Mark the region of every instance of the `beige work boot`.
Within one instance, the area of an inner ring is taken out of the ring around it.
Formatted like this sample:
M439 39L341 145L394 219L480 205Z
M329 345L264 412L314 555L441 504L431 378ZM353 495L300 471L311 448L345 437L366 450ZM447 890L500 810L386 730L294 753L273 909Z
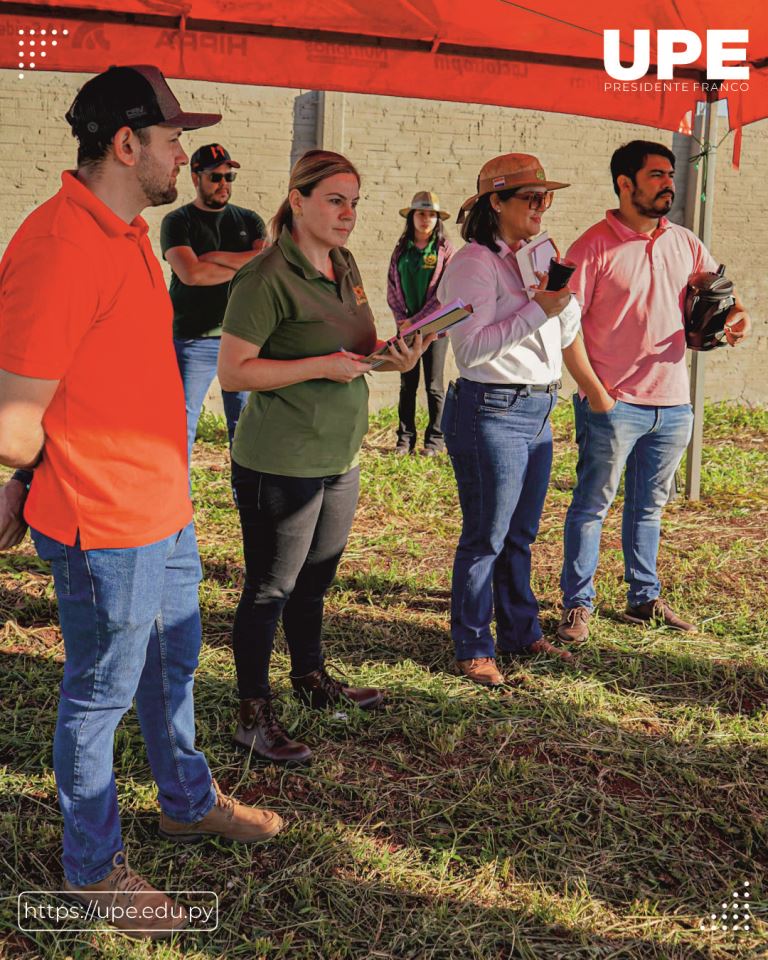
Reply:
M504 677L497 668L495 659L490 657L482 657L464 660L458 660L457 663L463 675L474 682L487 687L497 687L504 686L506 682Z
M191 824L174 821L163 812L160 816L159 833L164 838L186 843L197 842L210 837L220 837L228 840L245 843L254 843L269 840L281 830L284 824L282 818L272 811L240 803L235 798L224 795L214 779L213 784L216 794L216 804L199 822Z
M166 939L188 926L188 914L184 907L153 887L141 876L130 868L124 851L119 851L113 858L114 869L100 882L77 888L65 880L64 885L68 898L84 907L86 919L105 922L119 931L135 939Z

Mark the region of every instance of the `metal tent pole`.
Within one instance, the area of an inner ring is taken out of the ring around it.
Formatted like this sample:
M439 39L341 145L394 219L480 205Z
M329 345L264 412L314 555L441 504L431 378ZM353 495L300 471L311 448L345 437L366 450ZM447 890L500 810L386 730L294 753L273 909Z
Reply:
M687 453L685 493L687 498L692 501L700 499L704 404L704 354L693 350L691 365L691 381L690 394L694 417L693 430ZM704 148L706 152L704 159L704 173L700 206L698 234L705 246L709 249L711 244L717 143L718 111L719 106L718 101L707 102L704 107Z

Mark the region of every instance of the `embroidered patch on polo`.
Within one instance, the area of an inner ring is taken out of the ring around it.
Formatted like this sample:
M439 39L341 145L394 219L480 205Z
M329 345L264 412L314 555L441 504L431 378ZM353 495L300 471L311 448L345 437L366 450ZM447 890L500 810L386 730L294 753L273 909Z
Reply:
M368 300L362 285L359 285L351 287L355 296L356 304L359 306L368 303Z

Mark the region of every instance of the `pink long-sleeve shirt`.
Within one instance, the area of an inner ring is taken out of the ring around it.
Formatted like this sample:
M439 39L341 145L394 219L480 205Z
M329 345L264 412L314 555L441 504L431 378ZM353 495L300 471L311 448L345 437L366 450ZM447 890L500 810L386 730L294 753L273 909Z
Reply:
M473 306L472 317L448 331L460 376L480 383L511 383L545 385L561 378L562 350L573 342L579 331L580 308L572 296L559 316L549 317L535 300L529 300L514 253L521 243L512 248L498 238L498 253L476 242L470 242L457 252L447 265L438 289L438 298L444 305L458 298Z
M683 305L689 275L701 271L716 271L718 264L694 233L662 217L653 235L637 233L620 220L616 211L608 210L604 219L587 230L570 248L567 255L578 267L568 285L582 306L582 331L589 359L598 376L617 399L642 405L676 405L690 402L683 320Z

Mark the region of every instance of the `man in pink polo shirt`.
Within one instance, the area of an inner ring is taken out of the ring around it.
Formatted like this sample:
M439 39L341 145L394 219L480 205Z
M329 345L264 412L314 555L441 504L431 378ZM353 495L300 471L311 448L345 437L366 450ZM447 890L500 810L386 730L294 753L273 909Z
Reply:
M593 581L598 562L601 528L626 466L622 540L628 596L625 618L634 623L660 622L679 630L690 631L696 628L676 615L662 598L657 566L661 511L667 501L674 473L690 438L693 416L690 404L682 307L689 275L699 271L716 271L718 264L694 233L666 219L674 199L674 154L663 144L634 140L614 152L610 167L620 206L578 238L567 253L578 267L569 286L582 306L583 341L568 364L581 390L574 397L576 436L579 447L576 486L564 527L564 560L561 577L564 612L557 632L562 641L586 640L595 594ZM738 298L726 321L726 338L731 347L746 337L752 323Z

